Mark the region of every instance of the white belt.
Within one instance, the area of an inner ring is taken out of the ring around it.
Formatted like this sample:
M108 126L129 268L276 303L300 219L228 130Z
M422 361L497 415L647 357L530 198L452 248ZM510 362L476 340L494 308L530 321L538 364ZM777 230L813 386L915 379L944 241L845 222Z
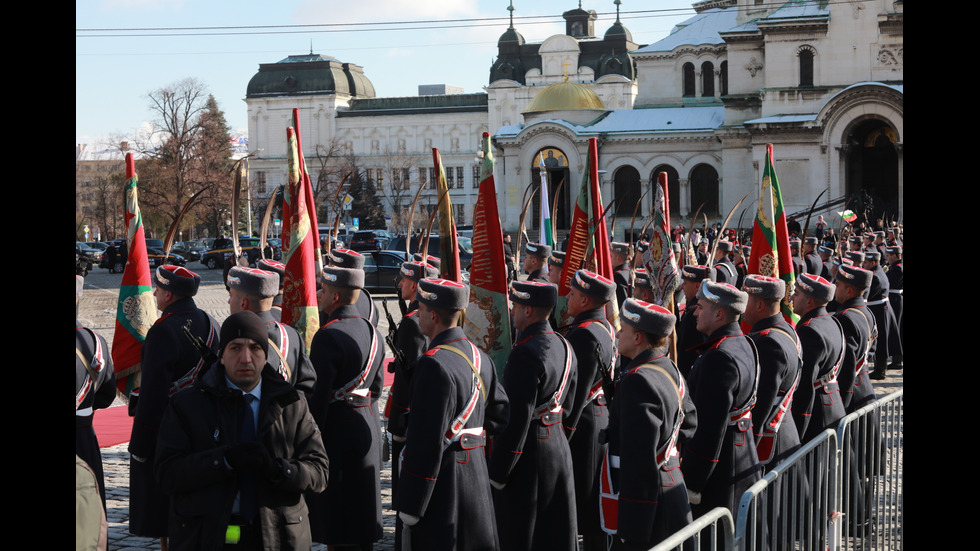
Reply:
M620 468L620 456L610 454L609 456L610 462L610 466L617 469Z
M903 294L903 289L891 289L890 288L889 293L901 295Z
M886 303L888 299L883 299L879 300L866 302L867 306L877 305L881 305Z
M452 441L455 442L459 441L462 436L467 434L474 436L478 436L483 435L484 431L483 427L477 427L475 428L464 428L454 437Z
M93 408L91 407L88 407L76 410L76 417L82 417L89 416L93 415Z

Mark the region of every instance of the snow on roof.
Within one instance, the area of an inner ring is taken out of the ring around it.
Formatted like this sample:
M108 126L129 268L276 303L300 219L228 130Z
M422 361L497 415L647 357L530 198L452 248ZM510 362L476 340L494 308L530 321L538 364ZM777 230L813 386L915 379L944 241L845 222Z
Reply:
M611 136L627 134L708 131L721 127L724 122L724 106L706 106L704 107L676 107L611 111L592 124L583 126L558 119L549 119L537 121L527 127L549 123L566 127L577 135L588 136L603 133ZM515 137L525 129L524 125L519 124L501 127L496 133L496 138L508 138Z
M725 43L719 34L736 26L737 8L716 8L704 11L677 25L670 35L659 41L632 52L637 54L646 53L671 51L681 46Z

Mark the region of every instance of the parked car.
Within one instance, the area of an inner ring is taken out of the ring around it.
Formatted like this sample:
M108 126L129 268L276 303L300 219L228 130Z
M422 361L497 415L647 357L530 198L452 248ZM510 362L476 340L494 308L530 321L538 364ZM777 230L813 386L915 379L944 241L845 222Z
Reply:
M201 258L200 262L210 269L216 269L223 266L225 259L233 257L233 243L232 239L226 238L219 238L214 241L212 248L204 253ZM260 258L260 242L259 238L249 237L240 237L239 241L242 251L246 256L250 265L254 266L258 258Z
M473 252L471 239L463 236L458 236L457 238L459 249L461 267L465 270L469 270L472 263ZM432 235L429 240L428 251L428 256L440 257L441 253L441 241L439 235ZM406 235L392 238L388 244L387 250L405 252ZM413 236L411 242L411 252L415 253L420 251L423 245L424 240L417 236Z
M365 251L361 253L365 256L364 272L365 276L365 288L374 293L397 293L396 286L399 279L401 266L404 261L405 253L391 250L383 250L381 251Z
M90 264L98 265L100 262L103 255L103 251L97 248L92 247L85 243L81 242L76 242L76 254L84 256L89 259Z
M366 230L355 232L351 238L348 246L351 250L360 251L364 251L388 249L387 245L392 236L385 230L377 230Z
M147 247L147 254L150 267L155 268L164 265L186 266L186 260L183 256L172 253L168 255L165 255L163 249L154 247Z
M171 249L171 253L182 256L187 261L199 261L206 249L202 244L196 241L175 242Z

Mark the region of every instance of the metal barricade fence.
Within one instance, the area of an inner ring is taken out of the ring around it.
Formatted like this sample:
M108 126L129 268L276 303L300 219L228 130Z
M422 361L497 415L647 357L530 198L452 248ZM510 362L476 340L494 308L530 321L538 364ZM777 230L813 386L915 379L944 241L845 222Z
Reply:
M795 549L801 551L834 549L833 521L837 518L835 500L837 481L838 442L835 430L827 429L769 471L764 478L753 485L742 495L736 520L735 540L738 548L746 551Z
M840 423L837 431L839 443L840 487L839 497L844 517L842 528L840 550L900 550L903 546L903 388L847 415Z
M675 533L654 547L651 551L728 551L734 549L734 527L731 511L725 507L716 507L681 530Z

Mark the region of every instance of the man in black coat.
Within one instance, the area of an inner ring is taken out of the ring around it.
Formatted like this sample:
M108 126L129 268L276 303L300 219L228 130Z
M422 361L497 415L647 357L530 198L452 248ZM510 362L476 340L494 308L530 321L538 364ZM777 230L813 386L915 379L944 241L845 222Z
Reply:
M76 317L76 454L87 463L96 476L103 505L105 508L105 497L104 474L100 449L92 424L95 410L105 408L113 403L115 396L115 375L110 351L104 338L90 329L83 327ZM82 294L83 280L81 276L76 275L76 306Z
M666 354L667 338L676 323L676 316L660 306L631 299L625 302L622 314L623 326L618 342L620 355L632 358L632 362L623 369L610 404L610 422L607 430L608 452L604 459L601 476L603 525L608 532L616 534L613 549L649 549L691 522L692 515L676 449L696 431L697 416L683 377Z
M891 334L892 340L898 342L893 350L898 350L903 348L903 319L904 299L903 295L904 287L903 262L903 248L899 245L893 245L886 248L886 258L889 267L887 274L889 285L888 295L891 308L894 313L895 325ZM903 351L897 354L892 351L892 362L888 369L903 369Z
M715 280L719 283L727 283L734 286L737 280L738 275L734 264L730 261L729 256L734 245L728 241L720 240L716 249L712 266L715 271Z
M274 298L278 292L279 275L270 271L236 266L231 268L226 280L226 285L229 289L229 309L232 314L246 310L256 313L265 324L268 330L270 352L267 361L283 378L308 397L313 393L316 381L316 373L305 350L305 342L295 329L276 320L272 306Z
M809 274L820 275L822 270L822 261L816 249L818 244L818 239L815 237L806 237L803 245L804 247L804 271Z
M708 335L701 354L695 363L688 380L698 416L698 430L682 452L682 469L687 485L694 516L698 517L719 506L728 507L733 513L737 511L739 497L762 476L752 432L752 409L755 404L759 368L757 354L751 341L739 328L738 318L745 310L748 295L730 285L704 280L698 292L697 326L699 331Z
M363 275L366 258L362 254L356 251L345 249L333 248L325 255L328 261L330 266L355 270L360 271ZM373 326L377 328L380 318L380 314L374 303L373 297L367 290L363 288L359 290L356 306L360 316L370 321Z
M837 380L844 357L844 334L839 324L827 310L827 305L834 297L835 287L830 281L818 276L805 274L798 277L793 296L794 312L801 316L796 328L802 350L803 365L800 383L795 393L792 405L793 415L802 443L806 443L828 428L836 428L839 422L846 414Z
M759 355L760 369L756 405L753 409L752 417L759 461L765 467L773 467L800 448L800 437L790 411L794 394L800 380L802 363L800 344L796 332L781 313L781 301L785 295L785 283L781 279L753 274L747 277L743 290L749 295L743 319L751 328L750 336L753 340Z
M130 454L130 531L133 535L166 538L168 528L169 499L159 488L153 472L159 426L171 395L181 389L192 385L198 373L205 368L205 360L183 332L184 326L190 323L190 331L216 353L218 349L218 324L211 316L196 306L193 298L199 289L200 277L185 267L159 266L154 273L154 297L162 315L148 331L141 352L141 383L134 395L138 397L129 448Z
M382 535L380 481L380 425L378 403L383 384L384 345L377 330L370 321L362 317L356 305L364 280L363 270L330 266L324 268L321 277L320 309L328 316L323 326L316 334L311 345L310 359L317 373L317 384L310 401L311 411L320 429L331 467L332 474L326 490L310 498L313 540L331 545L336 549L370 549Z
M881 379L885 378L885 373L888 363L888 358L893 348L895 353L901 359L903 355L900 344L894 340L893 333L897 324L889 300L889 281L880 264L880 254L876 250L866 253L862 267L872 272L873 276L867 296L867 306L874 317L878 330L878 344L875 350L875 355L868 360L873 362L872 378Z
M678 354L677 365L683 375L687 378L695 361L700 354L700 345L704 343L706 336L697 329L697 320L695 315L698 307L698 300L697 293L703 280L714 281L715 273L714 269L707 266L697 265L687 265L682 267L681 272L682 282L681 287L686 300L678 326L678 342L677 346Z
M606 304L615 298L616 286L613 281L588 270L578 270L572 279L570 292L567 296L568 312L574 319L564 337L572 346L578 362L578 380L570 411L564 421L572 455L579 531L582 536L586 551L607 548L609 538L602 530L599 522L598 477L601 459L605 452L605 444L600 444L598 435L608 424L608 412L602 384L611 384L616 364L615 337L613 328L607 320Z
M163 490L171 495L170 544L172 550L218 549L231 539L236 549L309 549L311 545L309 519L303 491L317 492L323 490L328 478L327 456L305 399L266 362L268 348L267 327L253 312L243 311L227 318L221 330L221 358L192 387L175 394L162 421L156 457L156 474Z
M510 405L509 423L502 433L496 437L488 466L491 483L496 489L493 493L498 532L502 550L577 550L577 527L571 453L561 425L564 405L570 401L576 385L577 361L569 344L553 331L548 321L557 299L557 287L549 283L515 281L510 292L513 322L519 331L517 340L505 366L503 383Z
M547 263L553 249L550 246L537 243L526 242L523 247L523 268L528 274L527 281L533 281L548 282L548 267Z
M631 247L628 243L614 242L610 244L611 257L614 274L614 281L617 287L616 291L617 306L620 310L624 301L632 295L632 287L630 262L632 255Z
M421 279L418 286L419 322L424 335L430 339L430 348L419 358L413 377L413 392L398 490L394 498L394 506L405 527L403 537L412 550L450 550L499 549L499 545L484 447L487 439L500 433L508 420L508 401L505 393L498 383L492 360L468 340L458 324L461 313L469 302L469 286L441 279Z

